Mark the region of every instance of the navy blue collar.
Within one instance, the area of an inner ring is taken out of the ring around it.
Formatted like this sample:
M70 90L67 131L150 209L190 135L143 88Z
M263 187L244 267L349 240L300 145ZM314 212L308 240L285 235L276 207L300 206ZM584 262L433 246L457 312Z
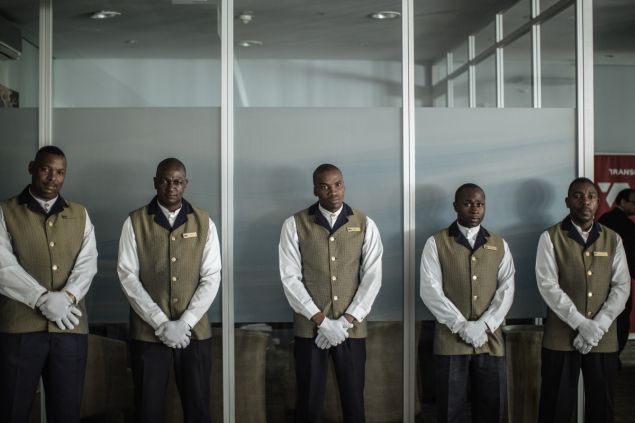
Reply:
M182 200L181 208L176 218L173 226L170 226L168 219L160 208L158 202L156 195L147 206L147 211L149 215L154 215L154 222L165 229L171 232L187 222L187 215L193 213L193 208L190 203L183 199Z
M34 212L45 216L52 215L62 212L68 205L61 195L59 193L55 203L51 207L48 214L44 209L35 199L31 194L29 190L30 184L19 194L17 198L19 204L26 204L29 209Z
M332 229L330 224L319 210L318 206L319 202L318 202L309 207L308 214L314 216L314 223L318 224L328 230L331 235L348 222L348 216L352 215L354 214L352 208L345 203L343 205L342 210L339 215Z
M589 233L586 243L578 231L575 227L569 215L561 222L560 226L561 230L568 232L568 236L586 249L590 246L599 238L602 228L600 224L596 221L594 221Z
M475 241L474 247L471 247L469 242L461 232L458 226L457 220L455 221L448 227L448 235L454 237L456 242L462 245L468 249L473 252L479 248L487 243L487 240L490 236L489 232L481 225Z

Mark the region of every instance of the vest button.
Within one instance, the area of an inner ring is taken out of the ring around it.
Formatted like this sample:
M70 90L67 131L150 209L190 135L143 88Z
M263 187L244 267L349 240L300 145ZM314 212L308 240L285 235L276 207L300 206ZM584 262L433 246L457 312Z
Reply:
M472 256L471 260L474 261L478 260L475 258L477 257Z
M474 294L473 299L475 302L478 298L478 296L476 295L475 296Z
M331 261L335 261L336 260L335 256L332 256L331 259Z
M588 252L585 252L585 256L589 257L590 256L590 252L586 251Z
M174 276L171 278L172 282L176 282L177 281L177 277Z
M587 296L589 297L589 298L593 296L593 293L592 292L588 292Z
M593 274L593 272L589 270L588 272L587 270L587 275L589 275L589 276Z
M53 222L51 221L49 221L48 224L49 227L52 227L53 226Z
M587 316L590 317L592 316L592 312L590 310L588 313L587 311Z
M58 266L54 264L53 266L52 264L52 270L54 271L58 270Z
M171 262L176 262L177 261L176 257L172 257L171 260Z
M338 299L338 296L334 296L333 299L335 301L339 300Z
M336 281L337 279L337 277L336 276L332 276L331 279L332 281Z
M473 275L472 278L473 280L477 280L477 275Z
M175 236L171 236L171 240L174 241L176 240L176 237Z
M49 241L49 246L52 247L56 246L55 245L55 242L51 241L50 243Z
M334 240L335 242L335 238L331 236L329 239L329 241L333 242Z
M171 301L173 301L173 303L178 303L178 298L175 298Z

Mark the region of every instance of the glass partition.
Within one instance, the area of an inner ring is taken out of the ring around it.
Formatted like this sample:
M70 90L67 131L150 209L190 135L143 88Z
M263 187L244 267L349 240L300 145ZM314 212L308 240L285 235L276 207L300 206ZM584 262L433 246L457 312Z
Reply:
M131 211L147 205L155 194L153 183L157 164L166 157L178 157L186 166L189 183L184 198L194 205L208 211L220 236L221 228L220 215L220 43L218 34L216 5L209 3L173 2L130 2L111 0L100 3L97 9L80 0L60 0L53 3L53 141L68 154L68 173L64 192L67 197L86 205L95 227L99 257L99 269L86 300L91 328L95 332L124 338L130 307L121 289L116 270L119 239L123 222ZM222 419L221 295L219 291L207 316L213 323L213 396L210 403L215 422ZM166 408L166 421L180 421L181 409L174 385L170 382Z
M39 56L39 1L30 0L18 3L16 2L0 1L0 31L3 35L3 46L0 50L0 127L2 131L0 138L0 154L5 164L0 171L0 177L3 182L0 186L0 199L5 199L16 195L31 181L26 166L33 158L38 146L38 116Z
M345 203L366 213L378 226L384 246L382 286L367 319L365 406L368 422L383 418L392 421L402 420L402 337L403 265L401 212L401 38L400 1L386 1L377 11L357 1L347 0L334 9L323 2L293 5L282 1L251 1L237 3L235 34L236 44L235 189L235 284L237 397L242 405L237 411L236 421L261 421L280 422L293 417L296 406L293 312L284 294L278 267L278 246L283 222L295 213L317 203L313 193L312 172L320 163L333 163L341 169L346 187ZM325 421L342 421L340 400L331 368L328 372L324 415ZM254 355L258 355L259 368L244 386L239 375L241 364ZM249 389L253 395L241 396L244 389Z
M575 8L571 6L541 25L541 79L542 85L541 94L543 107L551 107L574 108L576 104L576 64L575 47L576 43Z

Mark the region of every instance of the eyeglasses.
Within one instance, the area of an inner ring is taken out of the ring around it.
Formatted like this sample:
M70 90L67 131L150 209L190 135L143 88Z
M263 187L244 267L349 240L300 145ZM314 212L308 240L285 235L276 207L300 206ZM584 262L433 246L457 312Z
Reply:
M157 178L157 182L159 186L165 186L172 185L176 187L180 187L184 186L187 182L187 180L185 179L177 179Z

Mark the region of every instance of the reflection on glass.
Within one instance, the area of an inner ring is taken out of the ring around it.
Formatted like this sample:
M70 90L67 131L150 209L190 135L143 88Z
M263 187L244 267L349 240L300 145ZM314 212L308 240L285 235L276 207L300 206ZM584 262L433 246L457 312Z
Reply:
M468 57L468 46L467 40L452 51L452 71L456 70L462 66L467 63Z
M491 55L486 59L478 63L475 67L475 85L476 107L496 107L496 69L495 56Z
M333 163L342 170L346 189L345 202L368 215L378 226L384 246L382 287L367 318L365 405L367 421L376 420L380 416L392 421L402 421L402 343L403 265L400 186L401 160L401 20L372 20L356 1L347 0L326 9L322 3L290 5L280 1L249 3L254 19L247 25L235 25L236 53L235 186L235 226L234 243L235 307L237 327L263 331L268 338L265 357L259 365L267 375L254 384L266 386L266 398L249 398L240 408L256 409L272 422L288 421L296 412L296 397L311 381L303 379L296 384L295 348L313 342L311 338L296 340L293 329L293 311L284 293L280 276L278 250L283 222L295 213L317 203L313 194L312 171L321 163ZM342 421L342 404L333 372L328 370L324 408L324 421ZM429 97L427 82L430 68L417 70L423 92L419 100ZM246 354L251 347L236 334L236 355ZM240 42L248 39L262 41L260 46L241 47ZM400 11L400 2L389 1L391 10ZM236 421L265 421L243 415ZM377 370L390 366L389 373ZM320 227L320 236L327 234Z
M38 146L38 111L39 63L37 43L39 31L39 15L38 11L39 1L29 0L21 2L0 2L0 31L3 35L3 41L7 43L6 55L0 54L0 126L2 133L0 137L0 155L4 160L4 165L0 170L0 201L16 195L31 181L26 169L28 164L33 158Z
M432 84L436 84L447 77L447 60L445 56L440 59L434 62L432 66Z
M521 0L503 12L503 33L505 37L510 34L531 19L531 0Z
M458 108L463 108L469 106L469 93L468 76L468 72L466 71L453 79L453 107Z
M573 5L542 24L541 25L541 57L542 107L576 107L576 89L575 80L576 76L575 39L576 30L575 23L575 11Z
M504 48L504 79L505 107L532 107L532 85L531 40L531 34L528 33Z
M477 56L481 53L486 49L494 45L496 41L495 21L493 17L491 22L486 26L475 34L475 55Z

